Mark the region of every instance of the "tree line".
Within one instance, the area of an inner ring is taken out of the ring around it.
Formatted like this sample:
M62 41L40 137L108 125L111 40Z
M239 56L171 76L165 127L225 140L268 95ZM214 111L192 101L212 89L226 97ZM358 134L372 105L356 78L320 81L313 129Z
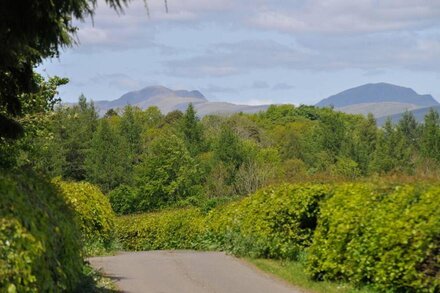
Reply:
M0 165L26 166L49 177L61 177L66 180L90 182L97 185L109 196L116 211L122 213L156 210L165 206L193 204L202 199L238 196L251 193L268 184L287 181L353 179L376 175L393 174L423 176L438 173L440 165L440 120L438 112L432 110L426 116L423 123L418 123L410 112L405 113L398 123L394 124L389 120L381 127L377 126L373 116L351 115L325 108L287 105L271 106L265 111L255 114L209 115L200 119L192 104L183 112L176 110L164 115L156 106L143 110L129 105L120 110L110 110L100 118L93 104L81 95L77 104L70 106L57 105L56 88L67 81L57 78L46 81L40 78L40 86L43 90L27 101L34 101L21 122L27 131L24 138L2 144Z

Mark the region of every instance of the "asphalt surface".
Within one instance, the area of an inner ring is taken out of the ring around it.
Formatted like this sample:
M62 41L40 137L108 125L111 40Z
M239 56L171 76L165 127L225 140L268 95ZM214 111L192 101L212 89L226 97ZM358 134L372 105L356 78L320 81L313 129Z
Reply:
M245 293L249 292L256 293L298 293L302 291L264 273L238 259L220 252L169 251L151 251L147 252L137 252L121 253L115 256L97 257L88 259L92 266L103 271L105 275L115 280L118 287L122 292L137 293Z

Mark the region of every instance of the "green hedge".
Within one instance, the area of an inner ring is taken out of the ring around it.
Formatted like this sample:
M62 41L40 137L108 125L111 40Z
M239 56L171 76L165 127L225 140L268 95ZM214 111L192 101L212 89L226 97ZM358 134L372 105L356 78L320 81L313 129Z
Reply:
M330 190L327 186L307 184L299 185L285 184L280 186L265 188L246 198L237 203L213 210L207 217L208 236L213 237L214 241L218 243L219 247L239 255L249 255L255 257L280 258L297 259L304 248L310 245L313 233L316 226L319 209L319 202L330 194Z
M303 249L311 243L311 236L316 225L318 209L318 202L328 194L329 187L315 185L285 185L263 189L252 196L239 201L212 210L205 216L197 209L178 210L133 216L127 216L119 218L117 228L117 236L126 249L138 250L153 249L186 249L195 248L227 250L239 255L249 255L261 257L296 258Z
M308 270L316 278L333 280L342 279L357 284L373 283L375 287L382 291L390 290L401 292L439 292L440 285L440 186L426 186L426 185L379 187L368 184L348 184L336 188L334 196L323 205L319 222L312 245L308 251Z
M380 291L401 292L440 292L440 186L416 185L375 185L367 183L351 184L328 185L316 184L283 185L263 189L244 199L215 208L206 214L196 208L122 217L117 220L117 235L126 249L136 250L157 249L210 249L225 250L240 255L259 257L296 259L305 253L309 275L316 279L343 280L359 285L369 284Z
M80 281L83 262L81 255L81 244L78 240L79 232L74 223L74 214L57 190L52 184L30 173L17 171L13 174L0 171L0 292L50 292L73 291Z
M70 203L75 211L77 224L80 228L83 240L86 246L93 245L97 242L106 245L112 241L114 237L114 224L115 216L108 199L100 190L98 187L86 182L66 182L59 179L52 180L60 189L67 202Z
M204 219L201 213L196 209L186 209L184 210L178 210L131 216L123 216L118 219L116 227L116 232L125 249L134 250L178 249L194 249L201 248L201 240L204 230Z

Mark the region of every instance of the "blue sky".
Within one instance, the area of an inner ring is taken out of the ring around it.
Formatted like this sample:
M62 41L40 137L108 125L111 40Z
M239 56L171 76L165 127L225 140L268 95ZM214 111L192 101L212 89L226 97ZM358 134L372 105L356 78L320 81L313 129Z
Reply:
M283 103L302 104L313 104L326 97L348 88L371 82L387 82L409 87L422 94L431 94L440 101L440 1L430 0L243 0L168 0L169 14L165 13L163 0L148 0L149 18L143 0L133 0L125 10L124 14L119 15L99 1L93 23L90 19L78 25L78 45L64 49L58 59L46 60L37 70L47 76L62 76L70 78L70 83L59 90L64 101L76 101L81 93L94 100L112 100L131 90L136 90L151 85L162 85L175 89L199 90L210 100L250 104Z

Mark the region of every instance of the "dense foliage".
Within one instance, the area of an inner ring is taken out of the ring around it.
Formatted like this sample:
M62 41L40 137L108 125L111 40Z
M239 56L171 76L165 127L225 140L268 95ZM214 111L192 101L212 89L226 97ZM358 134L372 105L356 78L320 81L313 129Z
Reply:
M312 245L309 250L309 261L308 268L314 277L321 279L344 279L356 284L363 283L374 283L377 288L383 291L391 288L400 292L433 292L440 289L440 187L427 185L409 185L385 187L378 188L370 184L347 184L338 187L333 197L326 201L322 208L318 226Z
M163 116L155 106L144 110L129 106L120 111L110 111L100 119L94 105L81 96L78 104L70 107L58 107L49 117L40 131L29 135L26 144L33 144L31 151L26 148L16 147L15 156L19 165L28 165L36 170L49 176L59 176L67 180L85 180L99 186L104 193L109 194L115 211L122 214L157 210L168 206L220 197L246 195L272 183L291 181L325 181L350 180L378 175L397 175L439 178L440 162L437 156L440 152L440 121L437 112L432 111L426 116L425 123L419 125L410 113L406 113L398 124L394 125L389 121L379 129L373 116L349 115L326 108L286 105L269 107L267 111L255 114L236 114L228 117L212 115L199 118L192 105L183 113L177 110Z
M255 114L211 115L200 118L190 104L185 112L174 111L164 115L155 106L144 110L129 106L122 110L112 110L100 118L92 102L81 96L77 105L56 107L56 87L67 81L57 78L45 80L35 75L42 90L23 101L25 114L20 121L27 134L19 140L0 139L0 166L14 173L24 167L31 169L42 178L59 178L54 181L64 196L56 200L67 200L75 211L74 221L82 233L76 240L86 245L85 254L101 251L93 245L106 248L112 241L114 212L122 215L150 211L154 214L121 217L116 228L120 239L127 249L164 249L181 248L226 250L240 255L304 260L308 256L310 274L319 279L348 280L357 284L372 283L381 290L435 290L438 276L438 221L435 201L430 205L428 193L438 201L438 192L427 186L402 186L399 193L394 187L374 188L367 184L356 184L351 187L336 182L350 181L368 181L379 176L412 182L421 179L439 180L440 171L440 117L432 110L421 125L408 112L396 126L389 121L379 128L373 116L349 115L326 108L287 105L272 106L266 111ZM36 288L37 282L31 264L47 251L36 235L15 211L10 211L0 218L2 230L0 241L11 243L14 238L13 248L3 251L14 268L6 274L27 282L23 288ZM281 185L277 183L292 182L331 182L332 185L307 184ZM177 207L184 210L157 212ZM221 203L241 199L216 208ZM65 277L72 273L67 265ZM346 222L354 225L345 230ZM241 198L254 192L252 197ZM371 239L379 239L365 245Z
M404 185L382 184L378 187L369 183L334 185L311 184L285 185L263 189L245 199L215 208L206 214L196 208L122 217L117 222L117 235L126 249L138 250L153 249L219 249L229 251L235 254L262 257L305 260L311 276L319 279L336 280L346 280L357 285L369 284L380 291L407 292L435 292L440 289L440 263L438 258L440 246L440 224L439 207L440 187L436 185Z
M210 212L207 217L208 236L213 238L220 247L240 255L249 255L255 257L297 259L302 250L310 244L313 232L316 226L319 209L319 201L329 195L330 190L326 186L306 184L302 185L293 185L285 184L280 186L267 188L261 190L237 203L231 204L223 208L219 208Z
M125 249L134 250L180 249L192 249L201 248L201 242L199 241L203 235L205 227L204 217L200 211L193 208L181 210L167 211L148 214L127 216L117 219L116 232L118 238L123 244Z
M50 292L73 291L79 283L83 264L81 254L81 244L79 231L75 224L73 212L60 195L56 188L50 183L29 172L20 172L16 171L14 175L1 171L0 176L0 192L1 196L0 209L0 292Z
M54 180L54 182L60 189L62 194L66 200L74 209L77 225L80 229L83 240L86 246L96 242L106 245L113 239L114 219L114 214L107 197L95 186L86 182L64 182L58 179Z

